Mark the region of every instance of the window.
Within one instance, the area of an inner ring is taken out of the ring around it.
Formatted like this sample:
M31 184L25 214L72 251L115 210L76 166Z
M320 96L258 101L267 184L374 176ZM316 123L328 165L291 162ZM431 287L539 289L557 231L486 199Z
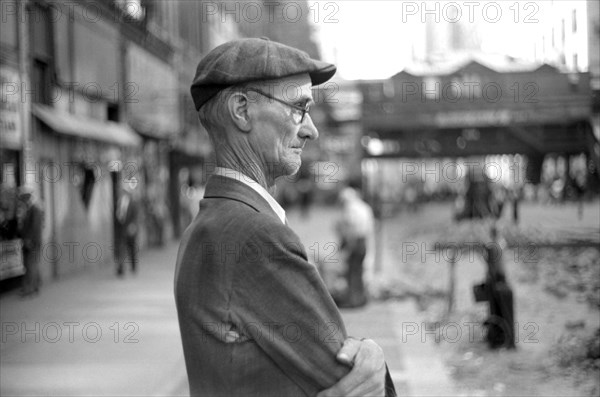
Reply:
M70 172L72 172L71 177L71 182L79 191L80 196L83 204L86 209L88 209L97 177L95 173L94 168L83 163L77 163Z
M47 61L52 55L52 50L51 41L52 35L51 16L48 8L43 6L38 3L33 3L28 9L28 15L30 26L30 33L31 37L30 41L31 49L31 53L34 58L43 59Z
M542 57L544 57L546 53L546 37L544 37L546 36L542 37Z
M33 102L50 105L50 99L51 85L50 78L49 65L45 62L34 58L33 67L32 79L33 91Z
M16 150L12 150L1 148L0 151L0 186L14 188L21 185L20 171L19 167L20 163L20 152Z
M52 87L53 63L52 28L50 11L48 7L44 6L39 3L31 3L27 9L29 21L30 41L30 53L32 60L32 82L34 93L33 98L34 102L46 104L50 104L50 95Z
M18 2L11 2L3 0L0 5L1 7L1 17L2 19L0 25L0 42L14 48L18 47L17 46L17 14Z
M119 108L118 104L111 103L107 103L107 120L117 122L119 121Z
M369 86L368 91L369 99L374 102L379 101L382 99L383 89L383 84L381 83L374 83Z
M395 95L395 89L393 80L386 80L383 84L383 93L386 98L393 98Z

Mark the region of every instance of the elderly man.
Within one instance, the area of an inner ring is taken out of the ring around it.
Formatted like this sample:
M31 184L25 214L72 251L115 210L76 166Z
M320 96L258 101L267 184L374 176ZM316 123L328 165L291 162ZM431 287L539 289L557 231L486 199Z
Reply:
M208 181L198 215L184 234L178 254L175 281L175 295L191 394L197 396L354 396L395 394L380 349L373 341L348 338L339 312L314 266L308 262L305 250L297 235L288 227L284 211L272 196L276 178L295 174L300 167L302 150L306 142L318 138L318 133L308 113L313 102L311 86L323 83L334 75L336 66L308 58L304 52L266 39L242 39L224 44L214 49L199 63L191 91L201 121L208 131L215 150L217 167Z

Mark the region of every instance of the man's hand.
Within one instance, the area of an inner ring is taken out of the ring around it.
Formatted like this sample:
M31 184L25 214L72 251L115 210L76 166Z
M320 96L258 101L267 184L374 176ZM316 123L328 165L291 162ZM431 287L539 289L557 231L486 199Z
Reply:
M351 337L344 341L344 343L337 355L337 360L354 368L336 384L330 388L320 392L316 397L337 397L346 396L350 397L381 396L385 396L385 379L386 369L383 351L373 340L367 339L360 341Z

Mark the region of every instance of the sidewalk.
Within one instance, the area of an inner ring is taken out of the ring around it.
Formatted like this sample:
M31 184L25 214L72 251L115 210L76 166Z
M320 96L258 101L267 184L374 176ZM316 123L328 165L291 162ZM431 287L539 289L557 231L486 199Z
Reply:
M44 285L39 296L22 301L15 295L4 296L0 301L0 317L2 328L0 351L0 392L1 396L26 395L50 395L71 396L94 395L134 395L157 396L186 394L187 381L173 295L173 275L177 243L170 243L164 250L148 250L141 255L138 275L128 273L124 279L116 279L113 267L91 268L56 282Z
M411 299L403 301L373 302L361 309L343 309L342 313L349 335L361 338L368 337L377 342L383 349L390 372L399 396L446 396L456 394L439 351L432 336L424 337L424 314L419 312L414 301ZM333 208L316 207L311 210L309 217L305 218L296 210L289 211L287 214L291 227L298 233L306 248L309 260L314 260L316 255L335 260L335 244L337 240L333 226L338 214ZM389 246L384 248L383 258L384 264L382 272L390 276L397 276L399 269L394 265L398 262L393 258L394 250ZM435 216L431 222L435 223L441 217ZM395 236L386 236L386 240L394 240Z
M187 395L187 381L173 295L173 276L177 245L175 241L162 250L148 250L141 255L139 274L116 279L113 267L91 268L43 287L41 294L33 299L21 300L15 295L4 296L0 301L0 317L2 328L0 351L0 392L2 396L25 395L54 395L69 396L92 395L143 395L154 396ZM452 394L452 385L433 340L423 340L420 333L403 335L407 323L421 327L423 315L417 310L412 300L397 302L373 302L361 309L341 311L351 336L372 338L382 347L399 395L436 396ZM311 259L318 249L321 255L328 255L332 249L325 244L337 241L332 226L336 213L329 208L314 208L310 218L304 219L295 211L288 212L288 219L303 241Z
M348 330L349 334L358 337L369 337L379 344L384 351L388 367L399 396L444 396L455 395L453 385L442 359L441 354L434 342L435 336L425 334L423 315L419 313L412 299L399 302L372 302L364 308L353 310L343 310L342 314Z
M141 255L139 274L116 279L113 267L91 268L44 286L40 295L32 299L22 300L15 295L4 296L0 301L0 319L2 327L0 350L0 392L2 396L25 395L53 395L70 396L93 395L142 395L155 396L188 395L187 381L172 291L174 263L178 244L174 242L161 250L148 250ZM438 354L432 344L424 343L415 335L402 339L402 322L419 322L419 315L412 301L399 302L374 302L359 310L342 311L349 332L352 336L373 338L384 350L389 368L400 395L448 395L448 381ZM335 242L333 230L328 227L336 216L327 208L317 208L308 220L300 219L299 214L290 213L290 222L302 237L308 252L316 241L322 250L324 242Z

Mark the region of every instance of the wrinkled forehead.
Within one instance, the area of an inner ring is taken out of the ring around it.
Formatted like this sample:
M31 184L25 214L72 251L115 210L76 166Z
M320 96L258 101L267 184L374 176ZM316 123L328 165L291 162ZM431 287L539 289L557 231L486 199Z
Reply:
M254 87L259 88L272 95L290 102L311 101L313 99L311 90L312 84L310 77L308 73L304 73L279 79L259 81L250 85Z

